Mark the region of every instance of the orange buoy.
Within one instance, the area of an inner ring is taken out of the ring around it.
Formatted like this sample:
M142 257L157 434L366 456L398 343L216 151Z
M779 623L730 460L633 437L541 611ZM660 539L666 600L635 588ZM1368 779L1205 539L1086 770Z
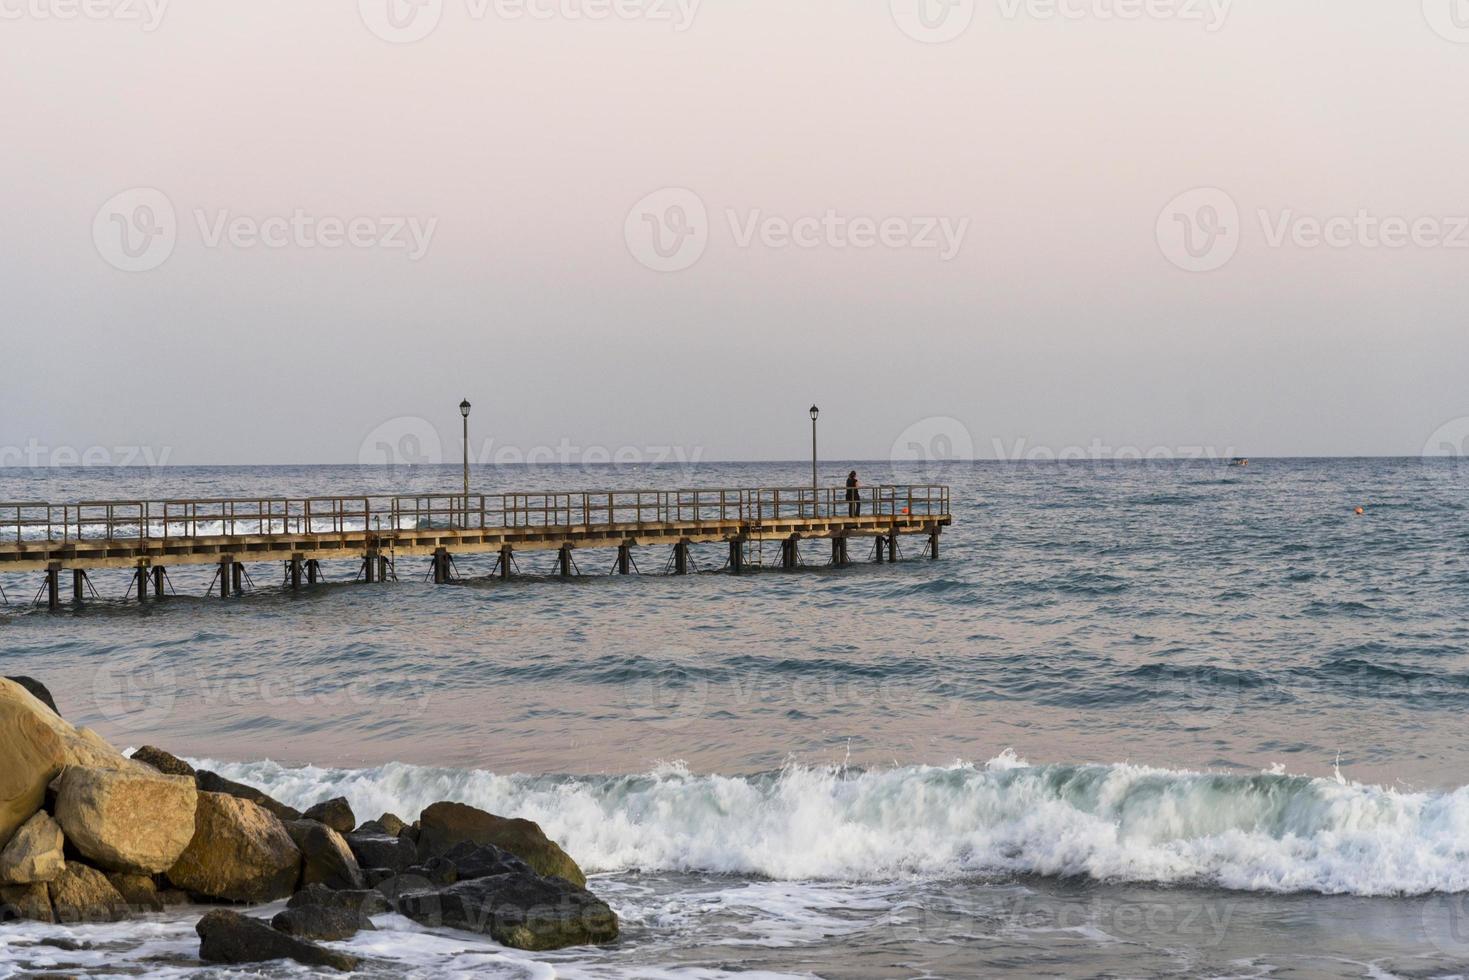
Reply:
M1355 514L1358 516L1363 516L1365 513L1365 509L1360 506L1355 509Z

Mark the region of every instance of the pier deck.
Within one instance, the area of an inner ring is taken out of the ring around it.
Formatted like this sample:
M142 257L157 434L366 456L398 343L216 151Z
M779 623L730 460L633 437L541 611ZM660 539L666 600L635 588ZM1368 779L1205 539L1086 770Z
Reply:
M151 571L155 593L163 593L163 569L169 566L218 564L222 596L239 587L240 563L283 561L289 584L316 580L319 561L360 559L367 581L386 578L398 558L432 556L435 581L449 581L454 554L498 553L497 572L508 578L514 552L559 550L561 574L569 576L575 549L617 548L619 570L627 572L634 547L671 547L670 568L686 573L689 545L721 541L729 544L729 570L743 571L750 543L781 541L781 567L795 567L800 540L831 540L833 564L846 564L849 538L874 538L878 559L896 560L899 536L927 535L930 556L938 557L940 531L951 523L947 486L877 486L860 489L855 508L843 488L644 490L485 494L81 502L76 504L0 503L0 572L45 572L51 605L57 605L59 572L72 570L78 600L86 570L133 568L140 598L147 596Z

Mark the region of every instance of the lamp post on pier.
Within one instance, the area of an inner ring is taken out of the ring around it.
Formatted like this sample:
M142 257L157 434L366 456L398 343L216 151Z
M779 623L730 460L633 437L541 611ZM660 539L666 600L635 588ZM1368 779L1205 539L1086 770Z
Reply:
M819 486L817 470L817 421L819 414L819 409L814 403L809 411L812 424L812 485L813 491L817 490Z
M463 489L464 499L463 528L468 529L470 484L469 467L468 426L468 419L471 409L471 405L467 398L461 401L459 407L463 420Z

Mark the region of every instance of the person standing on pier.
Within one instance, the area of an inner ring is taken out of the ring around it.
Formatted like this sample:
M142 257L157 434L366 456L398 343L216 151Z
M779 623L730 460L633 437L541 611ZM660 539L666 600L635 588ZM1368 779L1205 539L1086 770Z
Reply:
M861 506L859 489L860 485L856 471L852 469L849 473L846 483L846 499L848 503L849 515L853 517L860 516Z

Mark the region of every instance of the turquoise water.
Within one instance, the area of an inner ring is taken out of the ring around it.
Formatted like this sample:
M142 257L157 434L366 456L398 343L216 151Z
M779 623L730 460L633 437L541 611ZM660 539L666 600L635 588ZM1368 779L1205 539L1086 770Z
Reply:
M355 568L329 565L327 586L294 595L281 589L279 566L253 565L254 593L228 601L203 597L211 571L171 569L178 598L154 606L125 602L126 572L95 576L106 601L55 614L27 610L35 577L0 576L11 603L0 626L6 670L44 677L69 717L122 744L158 743L304 802L345 791L364 817L448 796L537 818L591 870L631 928L620 950L480 964L420 936L402 947L425 976L460 970L520 975L714 975L746 969L819 976L1157 975L1447 975L1469 964L1459 896L1469 885L1469 750L1463 737L1469 685L1467 469L1450 460L1257 460L1245 470L1212 463L955 464L915 470L856 463L866 483L932 480L953 485L955 522L935 563L912 538L904 563L829 570L826 552L808 544L800 572L724 576L720 548L696 550L696 577L610 576L612 552L580 552L581 580L550 581L554 554L522 555L523 577L507 584L489 578L491 558L459 558L464 584L436 587L405 560L394 584L350 584ZM0 498L56 500L453 489L458 471L313 467L0 472ZM798 485L810 478L804 464L704 464L688 467L487 468L475 473L475 490ZM661 571L667 556L649 549L636 557L643 572Z

